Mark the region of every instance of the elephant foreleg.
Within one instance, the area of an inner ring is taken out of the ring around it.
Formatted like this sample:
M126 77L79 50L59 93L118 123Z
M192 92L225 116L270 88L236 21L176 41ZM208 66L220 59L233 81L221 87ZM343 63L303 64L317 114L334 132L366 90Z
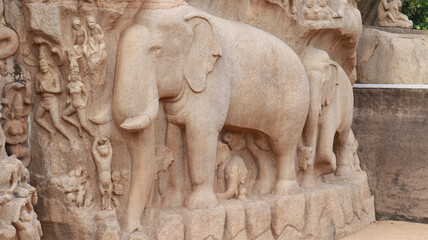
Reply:
M174 160L171 164L169 168L169 172L170 176L169 181L168 188L166 192L165 197L163 200L163 205L171 207L177 207L182 206L184 200L183 191L183 187L185 182L184 177L184 171L185 173L184 164L184 151L182 131L179 127L173 124L168 124L167 131L167 137L166 144L172 153Z
M148 203L156 172L155 159L156 159L155 152L155 128L153 124L150 124L144 131L135 133L128 133L124 134L125 140L127 143L131 159L131 183L127 209L125 219L125 231L130 233L141 229L141 219L144 210Z
M192 185L192 191L186 202L186 206L190 208L203 208L212 207L218 204L218 202L213 190L214 175L216 160L217 140L219 132L215 129L209 128L204 125L203 124L196 126L186 126L186 139L189 165L189 169ZM206 129L200 129L204 126Z

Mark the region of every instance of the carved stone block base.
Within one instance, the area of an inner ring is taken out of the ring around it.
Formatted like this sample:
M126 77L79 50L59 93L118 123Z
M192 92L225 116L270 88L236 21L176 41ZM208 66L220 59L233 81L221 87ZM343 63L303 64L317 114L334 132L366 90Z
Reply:
M217 207L206 209L164 208L160 207L149 208L143 223L147 228L143 230L145 236L149 239L184 239L188 240L205 239L225 240L246 239L333 239L341 238L356 232L375 220L374 199L370 194L368 187L366 173L358 171L345 178L334 176L326 176L322 185L315 188L301 188L299 194L288 196L265 195L259 196L248 196L247 202L233 199L221 202ZM128 239L146 239L139 236L143 233L135 233Z

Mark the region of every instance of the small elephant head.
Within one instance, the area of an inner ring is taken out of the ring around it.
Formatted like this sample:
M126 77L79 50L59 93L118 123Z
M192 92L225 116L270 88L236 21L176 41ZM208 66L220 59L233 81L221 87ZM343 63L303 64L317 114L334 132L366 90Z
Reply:
M225 192L216 194L218 199L229 199L233 197L234 195L238 195L239 193L240 188L245 182L246 176L247 178L248 171L243 160L240 156L236 155L235 155L231 157L230 161L226 166L224 170L225 172L225 179L227 184L227 188Z

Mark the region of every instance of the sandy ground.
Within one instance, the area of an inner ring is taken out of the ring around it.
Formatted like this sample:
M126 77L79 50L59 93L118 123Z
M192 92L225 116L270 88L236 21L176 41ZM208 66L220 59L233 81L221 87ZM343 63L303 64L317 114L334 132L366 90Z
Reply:
M343 240L428 240L428 224L423 224L406 222L396 221L378 221L369 225L360 231L354 234L347 237L340 239Z

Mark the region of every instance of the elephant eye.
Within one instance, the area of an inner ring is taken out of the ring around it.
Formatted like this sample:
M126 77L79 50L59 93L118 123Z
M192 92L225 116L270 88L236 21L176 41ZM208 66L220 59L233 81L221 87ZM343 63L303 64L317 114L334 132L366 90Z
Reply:
M159 56L161 53L161 46L157 45L152 46L149 50L151 52L153 52L157 55L155 56Z

